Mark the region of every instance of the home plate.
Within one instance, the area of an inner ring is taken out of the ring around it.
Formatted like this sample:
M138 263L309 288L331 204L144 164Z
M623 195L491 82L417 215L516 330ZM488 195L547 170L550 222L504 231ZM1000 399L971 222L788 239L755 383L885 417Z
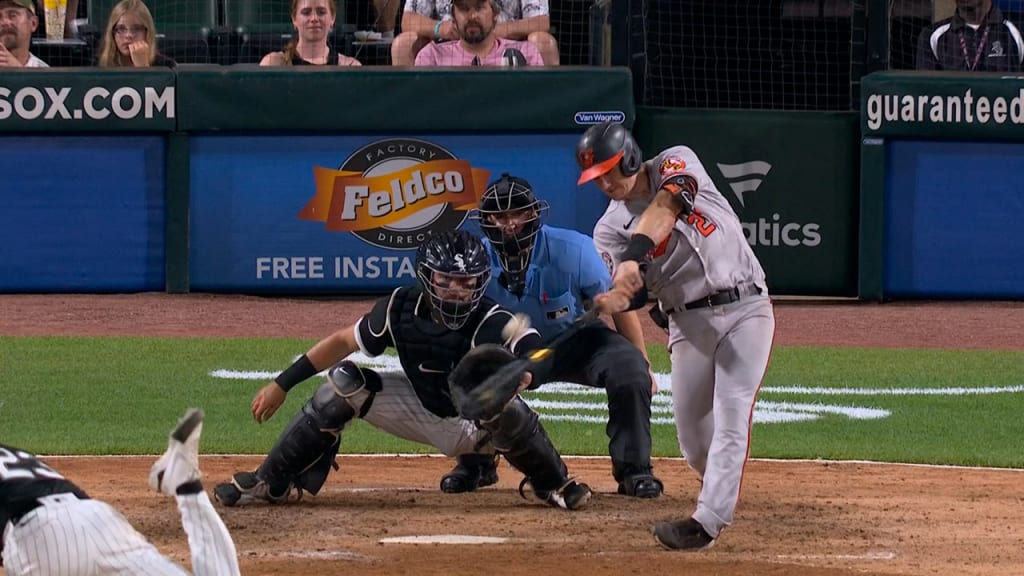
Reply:
M386 544L390 543L405 544L499 544L508 542L509 538L467 535L447 534L442 534L438 535L420 535L412 536L392 537L381 539L380 542Z

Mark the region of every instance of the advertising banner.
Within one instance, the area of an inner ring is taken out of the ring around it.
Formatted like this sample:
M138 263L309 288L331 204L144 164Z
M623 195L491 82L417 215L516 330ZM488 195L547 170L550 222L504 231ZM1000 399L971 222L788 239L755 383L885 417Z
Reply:
M165 285L165 146L163 137L122 135L115 137L85 136L34 136L0 137L0 247L0 292L117 292L162 291Z
M1024 76L992 73L880 72L865 77L862 82L861 128L863 135L874 137L911 137L917 139L975 140L1006 140L1019 141L1024 138Z
M887 143L885 217L885 297L928 297L1006 299L1024 299L1024 244L1021 240L1020 224L1024 219L1024 195L1020 177L1024 172L1024 144L957 142L891 141Z
M168 69L129 70L75 69L71 72L53 71L6 71L0 78L0 133L7 132L170 131L176 128L175 74Z
M570 134L366 136L194 136L190 144L190 278L193 291L266 292L380 292L415 280L415 250L428 233L475 226L466 218L489 182L506 172L528 179L539 197L551 203L548 223L589 232L607 203L596 189L578 188L574 148L579 133Z
M857 140L856 113L826 113L706 110L692 111L639 108L635 133L647 159L671 145L687 145L697 153L720 192L728 199L740 219L748 241L764 267L771 292L779 294L827 296L855 296L857 289L858 176L856 160Z

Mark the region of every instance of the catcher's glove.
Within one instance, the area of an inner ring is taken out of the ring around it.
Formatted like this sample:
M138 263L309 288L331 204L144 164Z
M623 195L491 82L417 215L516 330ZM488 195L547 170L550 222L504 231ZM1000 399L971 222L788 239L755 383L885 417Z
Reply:
M474 420L487 420L497 415L516 394L527 363L517 359L508 349L500 345L487 343L479 345L468 352L450 374L448 379L451 397L455 407L463 418Z

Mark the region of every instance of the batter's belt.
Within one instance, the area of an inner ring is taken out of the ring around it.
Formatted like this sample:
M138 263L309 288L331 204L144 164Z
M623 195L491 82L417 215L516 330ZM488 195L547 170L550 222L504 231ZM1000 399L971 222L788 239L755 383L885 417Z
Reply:
M751 283L745 283L710 294L702 298L685 303L683 307L686 310L692 310L724 305L737 301L744 297L759 295L763 293L761 287ZM674 313L676 309L665 310L665 314L669 316Z
M12 525L17 525L25 516L46 503L52 503L54 504L74 499L81 500L89 500L90 498L84 495L78 495L72 492L66 492L47 495L23 501L16 505L12 506L10 521Z

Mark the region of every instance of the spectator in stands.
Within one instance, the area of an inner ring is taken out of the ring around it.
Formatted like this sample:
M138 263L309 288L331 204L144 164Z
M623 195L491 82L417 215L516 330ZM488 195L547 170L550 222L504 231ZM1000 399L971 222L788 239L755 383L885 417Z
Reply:
M417 53L432 41L439 42L461 39L452 14L452 0L407 0L401 22L402 33L398 35L392 45L392 63L398 67L415 63ZM494 0L497 23L493 34L502 39L525 40L534 45L540 53L545 65L559 65L559 52L556 40L550 33L550 19L548 11L548 0Z
M142 0L121 0L112 9L100 46L98 67L168 67L173 68L177 65L174 60L161 54L157 48L155 23L149 9Z
M38 25L38 19L35 12L34 0L0 0L0 67L16 67L45 68L49 66L30 52L31 37Z
M495 32L497 24L496 2L492 0L453 0L454 27L459 37L457 41L449 41L438 43L431 43L421 49L415 59L415 66L499 66L505 64L504 59L511 53L519 60L516 65L523 64L538 66L543 65L542 57L534 45L525 41L509 40L498 36Z
M956 10L953 16L939 21L922 31L918 44L916 68L922 70L1009 72L1021 71L1024 58L1024 41L1017 26L1005 18L999 8L990 0L956 0Z
M267 53L260 62L260 66L317 65L361 66L360 61L337 52L328 45L328 37L335 24L337 12L335 0L292 0L290 11L293 24L296 30L296 36L282 51Z

